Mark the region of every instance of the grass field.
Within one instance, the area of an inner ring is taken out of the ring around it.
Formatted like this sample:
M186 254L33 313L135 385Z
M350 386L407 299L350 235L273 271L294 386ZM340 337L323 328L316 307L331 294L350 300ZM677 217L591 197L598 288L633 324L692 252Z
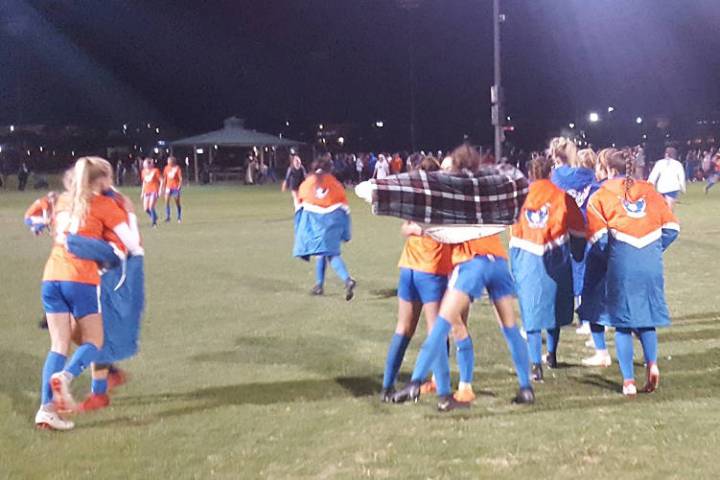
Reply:
M110 479L199 478L405 479L552 478L691 479L720 478L720 309L718 305L719 191L706 198L695 184L678 209L683 231L666 255L667 294L675 325L660 334L662 382L658 392L629 402L619 394L620 376L616 365L606 370L583 369L578 362L590 352L572 329L564 330L559 355L563 368L548 372L545 384L537 387L537 405L528 408L509 405L516 385L506 347L486 302L474 304L469 325L477 349L476 386L481 392L472 410L441 415L434 411L435 398L422 398L420 405L380 405L378 394L386 350L395 323L396 264L402 243L397 219L372 217L367 206L352 198L354 237L343 254L359 285L355 300L345 303L341 284L330 274L325 298L312 298L313 266L291 258L292 217L290 197L273 189L232 186L186 188L184 223L144 229L148 299L140 355L122 366L132 373L132 382L118 390L109 409L77 418L77 430L65 434L34 431L32 420L37 408L40 370L49 343L47 333L38 329L40 276L49 248L49 237L33 238L22 225L21 215L37 193L0 192L0 478ZM412 343L402 372L410 372L420 342ZM78 396L87 391L87 378L78 382ZM637 375L643 377L641 361L636 347Z

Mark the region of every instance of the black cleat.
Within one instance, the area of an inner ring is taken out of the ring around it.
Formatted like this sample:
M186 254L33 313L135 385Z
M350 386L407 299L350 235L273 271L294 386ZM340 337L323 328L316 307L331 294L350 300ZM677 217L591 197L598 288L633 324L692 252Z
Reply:
M545 358L545 362L550 369L556 369L558 366L556 352L548 352Z
M41 329L46 330L48 329L48 325L47 318L48 317L44 316L43 317L38 323L38 327Z
M457 409L466 409L470 408L470 403L457 401L451 394L446 396L440 396L437 406L437 410L440 412L448 412Z
M324 292L323 286L319 285L315 285L311 290L311 295L316 296L321 296L325 293Z
M346 301L351 301L354 296L354 290L357 284L357 283L353 278L349 278L346 282L345 285L346 297Z
M534 404L535 400L534 390L530 387L524 387L526 388L521 388L518 392L516 396L512 401L512 403L517 404L528 404L526 405Z
M382 389L380 395L382 404L383 403L392 403L392 398L395 392L394 387L389 387L391 388L384 388Z
M394 393L391 397L392 403L404 403L410 401L417 403L419 399L420 395L420 391L421 385L419 382L409 382L400 390Z
M542 383L543 383L544 379L543 371L542 366L541 364L532 364L531 371L531 378L533 382Z

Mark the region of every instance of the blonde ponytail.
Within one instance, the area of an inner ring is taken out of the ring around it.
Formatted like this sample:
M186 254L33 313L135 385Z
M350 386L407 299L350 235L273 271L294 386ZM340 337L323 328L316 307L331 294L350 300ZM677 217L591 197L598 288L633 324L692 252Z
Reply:
M550 156L557 166L564 165L568 165L572 167L577 167L579 166L577 154L577 145L571 140L564 137L556 137L551 140L549 147L549 154Z
M107 177L112 178L112 168L108 161L99 157L83 157L77 160L73 169L72 182L69 191L71 199L71 224L75 229L83 224L87 215L92 197L96 193L100 193L94 191L94 183L100 178Z

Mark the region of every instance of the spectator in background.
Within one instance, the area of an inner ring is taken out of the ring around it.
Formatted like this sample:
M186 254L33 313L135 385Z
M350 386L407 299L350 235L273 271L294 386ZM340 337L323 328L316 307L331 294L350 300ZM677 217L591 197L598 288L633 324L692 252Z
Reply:
M359 183L365 180L364 171L364 154L360 154L356 157L355 162L355 166L357 178L357 182Z
M686 183L685 170L682 165L677 159L677 150L671 146L665 149L665 157L656 162L650 175L647 181L653 184L658 192L663 195L669 207L672 211L680 193L686 191Z
M291 193L295 209L298 209L299 200L298 191L307 174L301 159L298 155L293 155L290 160L290 165L286 173L285 179L282 184L281 189L284 192L289 189Z
M692 149L687 152L685 159L685 170L686 178L690 180L694 178L694 172L696 171L698 162L698 152Z
M18 191L24 191L26 187L30 172L29 166L28 166L26 161L22 161L22 162L18 171Z
M390 173L393 174L398 174L402 172L403 167L403 163L402 159L398 153L396 153L392 158L391 162L390 163Z
M376 179L383 179L390 175L390 164L384 154L379 154L374 170L372 178Z
M637 146L635 154L635 178L639 180L645 180L645 173L646 159L644 150L642 146Z

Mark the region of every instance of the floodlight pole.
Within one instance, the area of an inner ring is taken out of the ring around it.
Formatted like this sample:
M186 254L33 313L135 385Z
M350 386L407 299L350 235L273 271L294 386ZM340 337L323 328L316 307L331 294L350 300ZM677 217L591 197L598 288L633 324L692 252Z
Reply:
M505 18L500 12L500 0L493 0L494 46L494 85L491 92L492 114L492 121L495 133L494 142L495 157L498 162L502 159L502 145L504 138L503 126L504 114L503 108L504 100L504 94L502 88L501 63L501 25Z

